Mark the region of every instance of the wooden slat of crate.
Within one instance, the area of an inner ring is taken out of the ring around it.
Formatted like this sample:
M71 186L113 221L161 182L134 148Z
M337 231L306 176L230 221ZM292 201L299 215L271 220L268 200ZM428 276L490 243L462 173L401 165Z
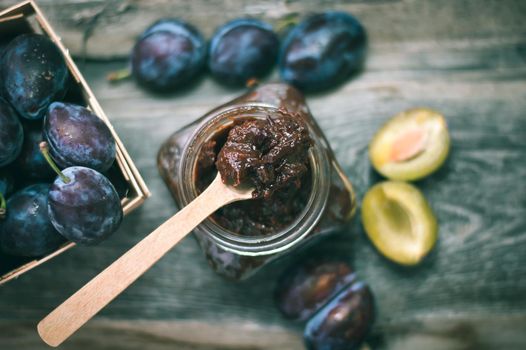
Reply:
M19 20L25 17L31 17L35 19L44 33L59 47L63 54L70 73L81 88L88 107L97 115L106 122L112 134L116 141L116 160L120 168L125 179L131 187L131 197L127 197L122 200L123 211L125 215L140 206L150 194L150 193L138 171L117 134L93 93L71 57L68 50L63 44L61 39L55 32L34 1L30 0L20 3L0 12L0 24L8 21ZM75 244L71 242L65 244L60 248L44 257L27 262L0 277L0 285L4 284L13 279L44 263L75 246Z

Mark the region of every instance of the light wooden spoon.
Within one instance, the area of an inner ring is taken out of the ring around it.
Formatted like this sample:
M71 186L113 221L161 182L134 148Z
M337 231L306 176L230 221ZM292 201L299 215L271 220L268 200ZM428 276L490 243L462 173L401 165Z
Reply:
M211 185L198 197L152 232L89 282L43 319L38 325L38 331L41 338L49 345L54 347L58 346L82 326L129 286L152 266L200 223L219 208L233 202L252 198L253 189L237 189L223 184L219 172Z

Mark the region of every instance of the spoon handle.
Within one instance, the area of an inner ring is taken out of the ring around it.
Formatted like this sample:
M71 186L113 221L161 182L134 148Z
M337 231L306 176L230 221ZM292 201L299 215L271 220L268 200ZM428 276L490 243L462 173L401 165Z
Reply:
M238 200L251 198L249 193L238 192L224 185L218 175L213 182L202 194L147 236L95 277L43 319L38 325L38 331L41 338L49 345L55 347L59 345L76 331L129 286L152 266L201 222L219 208L227 204Z

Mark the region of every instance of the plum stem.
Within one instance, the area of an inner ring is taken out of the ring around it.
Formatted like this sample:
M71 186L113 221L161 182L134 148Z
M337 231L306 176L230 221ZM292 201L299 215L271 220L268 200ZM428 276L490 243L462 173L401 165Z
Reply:
M0 193L0 219L4 219L5 218L6 210L6 202L5 198L1 192Z
M126 79L130 78L132 74L131 69L127 68L125 68L109 73L106 77L108 81L113 82L117 82Z
M63 173L58 167L55 162L52 158L49 153L49 147L47 143L48 142L43 141L39 144L40 150L41 152L44 157L53 170L54 170L64 183L70 183L71 179L64 175Z

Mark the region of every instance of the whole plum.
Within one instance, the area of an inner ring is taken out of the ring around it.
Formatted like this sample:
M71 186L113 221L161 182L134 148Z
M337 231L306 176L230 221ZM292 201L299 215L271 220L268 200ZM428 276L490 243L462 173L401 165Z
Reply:
M250 78L260 78L266 75L272 68L276 62L279 49L279 39L269 24L255 19L235 19L218 28L212 38L209 45L208 62L208 68L212 74L219 82L230 85L245 85Z
M19 119L15 112L8 103L8 102L0 98L0 166L4 166L14 161L21 151L24 137L23 133L23 129Z
M100 242L117 230L123 218L123 213L119 197L113 185L104 175L90 168L77 166L64 169L51 186L49 193L48 210L49 216L53 225L63 236L76 243L84 245L93 245Z
M57 249L65 240L55 229L51 223L47 211L49 184L34 184L20 190L11 196L7 202L8 209L4 220L0 222L0 247L3 252L10 255L30 257L37 257L45 255Z
M153 24L140 36L131 53L131 66L133 75L140 85L157 92L171 92L186 85L202 71L206 56L206 43L199 31L191 25L182 21L174 19L162 19Z
M285 317L297 320L306 320L322 307L325 303L333 297L340 291L356 279L356 275L347 263L340 261L325 261L311 260L306 263L294 267L285 271L279 280L275 292L275 300L279 309Z
M65 94L68 77L68 70L62 54L57 46L48 37L38 34L23 34L12 40L7 47L1 62L1 75L4 80L3 92L6 98L22 117L33 120L42 118L48 106L55 100L59 99Z
M283 80L305 91L322 91L340 84L360 68L365 57L366 45L366 34L365 30L359 21L348 13L340 12L327 12L316 14L309 17L292 29L284 41L281 49L279 61L280 73Z
M55 174L45 159L40 151L39 145L43 140L41 128L35 127L36 126L24 125L24 141L21 153L16 160L15 164L19 174L25 179L31 180L50 181L53 179Z
M64 168L75 165L89 167L98 171L105 171L109 169L115 160L116 152L116 145L112 134L106 123L86 108L75 104L55 102L50 105L44 120L43 135L49 145L51 154L53 158L59 166Z
M304 334L304 338L306 346L309 350L349 350L358 349L364 340L374 320L374 305L373 296L368 286L362 282L357 282L350 285L336 296L317 313L310 319L306 326Z

